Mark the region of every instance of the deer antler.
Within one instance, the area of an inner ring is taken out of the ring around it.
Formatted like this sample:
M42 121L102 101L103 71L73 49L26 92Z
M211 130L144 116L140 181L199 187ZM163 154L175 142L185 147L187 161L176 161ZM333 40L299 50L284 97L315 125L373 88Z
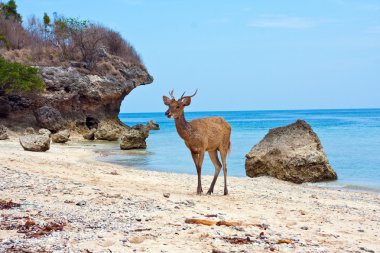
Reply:
M180 99L180 100L187 97L191 97L190 98L195 96L197 94L198 88L193 95L189 96L184 96L185 92L183 93Z
M172 90L169 92L169 96L170 95L172 99L175 99L173 94L174 92L174 90Z

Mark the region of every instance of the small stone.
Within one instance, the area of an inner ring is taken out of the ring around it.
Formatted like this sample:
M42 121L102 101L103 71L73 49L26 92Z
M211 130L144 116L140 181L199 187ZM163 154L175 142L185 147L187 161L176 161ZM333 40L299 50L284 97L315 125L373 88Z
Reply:
M169 198L170 197L170 193L163 193L163 195L165 198Z
M303 226L299 229L306 230L310 229L306 226Z
M364 230L363 229L359 229L358 232L364 232Z
M85 206L86 205L86 201L82 201L84 200L80 201L77 203L75 204L78 206Z

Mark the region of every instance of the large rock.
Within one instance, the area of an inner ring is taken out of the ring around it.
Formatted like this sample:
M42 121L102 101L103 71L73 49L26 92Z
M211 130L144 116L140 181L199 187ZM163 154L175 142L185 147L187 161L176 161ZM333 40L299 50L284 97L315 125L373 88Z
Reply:
M143 129L139 130L130 128L132 129L130 129L126 131L121 139L120 147L122 150L137 149L144 149L148 146L146 144L146 139L149 135L149 131L147 129Z
M94 128L102 122L108 121L115 122L121 126L118 120L121 103L132 90L142 85L153 83L153 78L148 72L144 65L137 62L132 62L116 56L108 55L100 60L92 71L87 70L84 62L73 63L64 62L60 65L49 66L34 64L39 70L41 76L45 84L45 90L40 93L36 93L8 94L0 93L0 111L8 117L0 116L0 124L16 126L11 130L17 130L17 126L32 126L36 127L38 122L40 127L46 128L54 132L65 128L76 129L82 132ZM56 120L45 122L44 117L38 115L39 120L37 123L33 113L38 109L47 105L56 109L60 112L64 121L63 123L64 127L61 127L62 123L56 124ZM107 55L103 51L102 56Z
M98 131L94 128L92 129L86 133L84 135L83 133L83 138L87 140L94 140L95 138L95 132Z
M118 140L121 136L121 132L120 128L118 128L111 124L104 123L99 125L97 130L94 135L96 139L101 140L114 141Z
M48 106L43 106L35 111L35 116L37 121L40 126L54 132L58 131L63 128L64 122L60 112L56 109L52 107Z
M47 135L47 136L51 137L51 131L50 131L47 129L42 128L40 129L39 129L38 133L43 135Z
M52 139L52 142L57 143L65 143L71 139L69 139L70 137L70 130L66 129L64 130L62 130L56 133L51 135Z
M33 134L31 135L26 135L19 137L19 140L22 147L27 151L44 152L50 149L50 139L48 135L41 135Z
M253 147L251 151L246 156L245 168L247 176L254 177L265 175L275 177L282 180L290 181L295 183L312 182L316 182L337 179L337 175L330 165L324 151L319 139L310 126L305 121L297 120L296 122L287 126L271 129L261 142Z
M0 126L0 140L5 140L9 138L8 134L8 130L5 126L1 125Z
M155 122L152 120L151 120L148 122L147 123L146 127L147 126L149 130L159 130L160 128L159 129L159 124Z

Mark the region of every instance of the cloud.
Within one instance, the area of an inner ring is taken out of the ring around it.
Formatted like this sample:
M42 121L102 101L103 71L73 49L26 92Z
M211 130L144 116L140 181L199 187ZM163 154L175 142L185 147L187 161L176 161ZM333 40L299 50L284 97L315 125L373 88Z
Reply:
M310 19L298 17L283 17L279 18L275 18L263 19L256 20L250 23L249 25L250 27L263 28L274 28L295 29L304 29L316 27L322 24L327 22L327 20L319 19Z

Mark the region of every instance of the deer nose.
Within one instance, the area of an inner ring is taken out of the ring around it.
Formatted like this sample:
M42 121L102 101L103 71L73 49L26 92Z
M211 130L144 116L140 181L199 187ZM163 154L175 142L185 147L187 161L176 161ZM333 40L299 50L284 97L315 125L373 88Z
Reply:
M170 117L170 113L168 109L165 113L165 115L169 118Z

